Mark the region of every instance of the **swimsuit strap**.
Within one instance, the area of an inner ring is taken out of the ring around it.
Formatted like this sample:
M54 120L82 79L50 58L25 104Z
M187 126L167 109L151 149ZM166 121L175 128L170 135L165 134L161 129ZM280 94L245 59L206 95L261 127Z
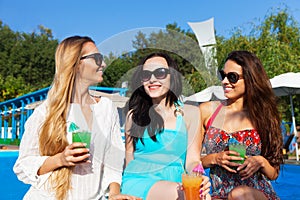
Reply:
M181 126L181 125L183 118L184 113L182 109L184 104L179 100L175 102L174 103L175 107L174 114L176 117L176 130L178 130Z
M222 106L222 102L216 109L208 121L207 126L206 124L206 128L210 127L212 124L215 118L219 112L223 105Z
M182 109L184 105L179 99L178 101L174 102L175 108L175 109L174 113L177 118L178 114L182 115L183 117L184 113Z

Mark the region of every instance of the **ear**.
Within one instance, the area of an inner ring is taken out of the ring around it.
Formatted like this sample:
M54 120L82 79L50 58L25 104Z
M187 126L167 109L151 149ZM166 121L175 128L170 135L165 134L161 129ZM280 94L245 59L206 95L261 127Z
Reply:
M79 73L84 66L84 63L80 61L76 67L75 65L75 69L76 73Z

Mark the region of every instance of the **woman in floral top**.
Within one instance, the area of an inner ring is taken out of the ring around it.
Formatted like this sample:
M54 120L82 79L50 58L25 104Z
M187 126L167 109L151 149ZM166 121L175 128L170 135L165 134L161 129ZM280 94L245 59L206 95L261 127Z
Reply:
M273 92L267 75L260 61L255 54L245 51L234 51L230 53L225 61L224 69L219 71L220 79L222 83L225 95L228 98L224 101L215 101L204 103L200 105L202 127L203 125L202 135L205 145L207 155L202 158L203 166L210 169L210 176L212 180L212 197L216 199L278 199L274 190L270 182L278 177L280 166L283 162L282 147L282 138L280 126L280 119L276 104L276 98ZM241 157L238 152L228 150L228 144L232 141L246 145L246 158ZM235 161L242 161L241 163L233 162Z

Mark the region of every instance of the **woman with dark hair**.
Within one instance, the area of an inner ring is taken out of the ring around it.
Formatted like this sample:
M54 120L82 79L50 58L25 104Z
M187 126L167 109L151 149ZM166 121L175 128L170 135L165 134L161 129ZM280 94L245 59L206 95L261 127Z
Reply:
M203 167L210 168L210 175L212 182L212 197L216 198L241 199L278 199L269 180L274 180L278 177L280 166L283 162L282 145L282 138L280 126L281 122L278 110L276 104L276 98L272 90L270 82L261 62L256 55L247 51L233 51L228 56L225 61L224 69L219 71L225 95L227 99L223 101L217 101L207 102L200 105L202 130L202 136L206 149L207 155L202 158ZM228 150L228 146L230 142L236 142L246 145L246 155L244 159L235 151ZM233 162L241 160L243 164Z
M168 200L177 199L182 196L182 192L180 188L181 176L184 172L183 167L190 173L200 162L200 132L199 119L200 115L197 107L189 105L183 105L179 99L182 89L181 77L178 71L177 65L171 57L165 53L152 53L143 59L133 75L132 82L133 93L129 101L129 107L127 115L125 128L126 136L126 167L123 175L122 186L122 193L137 196L149 200L153 199ZM208 196L210 185L208 178L204 176L203 186L199 192L199 198Z

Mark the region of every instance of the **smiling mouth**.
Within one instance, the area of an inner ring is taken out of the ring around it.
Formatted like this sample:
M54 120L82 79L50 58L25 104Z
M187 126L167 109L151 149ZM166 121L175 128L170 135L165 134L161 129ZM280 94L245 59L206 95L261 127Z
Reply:
M147 87L150 89L148 90L155 90L160 88L162 86L160 85L151 85Z
M101 71L102 72L103 72L103 68L101 67L97 69L97 72Z

